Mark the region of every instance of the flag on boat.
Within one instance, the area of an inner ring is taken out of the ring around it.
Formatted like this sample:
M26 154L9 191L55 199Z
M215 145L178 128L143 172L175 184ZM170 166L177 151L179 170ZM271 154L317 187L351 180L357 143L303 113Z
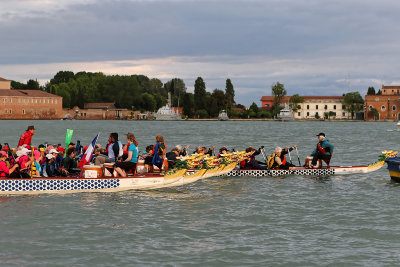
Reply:
M78 166L81 170L83 167L83 166L90 162L90 159L93 153L95 146L96 145L99 134L98 133L91 143L87 149L85 153L79 163Z

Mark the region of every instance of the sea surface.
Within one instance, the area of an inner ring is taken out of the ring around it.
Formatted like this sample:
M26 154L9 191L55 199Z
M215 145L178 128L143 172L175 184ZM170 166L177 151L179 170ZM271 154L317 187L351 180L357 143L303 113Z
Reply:
M400 266L400 185L391 181L385 166L375 173L340 176L316 177L297 176L254 178L247 177L227 178L212 178L181 187L147 191L131 191L115 193L81 193L60 195L10 196L0 197L0 266ZM314 148L317 141L316 134L323 131L335 146L332 164L357 165L375 162L383 149L399 149L400 132L395 131L395 123L373 122L311 122L233 121L191 121L173 122L139 121L0 121L0 143L8 142L13 147L28 125L34 125L37 130L32 140L34 144L49 143L64 143L66 129L74 129L73 141L80 140L83 145L88 145L96 134L100 132L100 144L104 145L110 132L117 131L125 141L124 133L133 132L137 138L141 151L147 145L155 143L155 134L164 136L169 149L178 144L190 146L190 152L198 145L234 148L240 150L252 145L257 148L263 145L270 154L276 146L298 145L301 163ZM293 163L299 161L294 150L291 154Z

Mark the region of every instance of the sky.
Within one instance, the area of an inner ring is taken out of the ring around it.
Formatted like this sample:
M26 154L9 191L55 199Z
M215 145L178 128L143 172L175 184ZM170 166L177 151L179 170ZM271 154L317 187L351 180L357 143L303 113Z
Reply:
M225 80L230 77L235 89L237 102L246 105L259 101L262 95L271 95L271 86L277 82L283 83L289 95L339 95L358 90L363 96L371 85L377 90L383 85L400 85L399 71L400 67L400 1L390 0L266 0L262 1L254 0L117 0L0 0L0 77L21 82L36 78L42 85L61 70L99 72L124 75L142 74L152 78L158 78L165 82L173 78L183 78L189 92L193 92L194 81L201 76L206 83L207 91L211 92L215 89L225 89Z

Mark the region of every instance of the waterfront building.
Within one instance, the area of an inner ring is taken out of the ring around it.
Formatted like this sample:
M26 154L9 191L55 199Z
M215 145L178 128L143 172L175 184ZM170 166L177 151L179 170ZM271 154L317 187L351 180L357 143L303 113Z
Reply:
M371 120L389 120L391 121L396 120L400 120L400 86L386 86L382 85L382 95L365 95L365 112L364 116L366 120L370 121ZM376 118L371 111L374 107L378 112Z
M71 109L64 109L64 118L71 118L81 120L105 120L126 119L129 117L134 117L141 112L138 111L136 112L126 109L116 108L114 102L110 103L84 103L84 108L82 109L76 106Z
M60 119L62 116L62 97L45 92L41 90L21 90L17 89L13 90L11 88L11 81L0 77L0 119Z
M294 119L307 119L324 118L324 117L332 119L347 119L351 118L351 114L347 111L344 102L344 96L301 96L304 98L304 102L299 104L300 108L294 114ZM261 101L261 108L266 110L270 110L272 108L274 96L262 96ZM289 106L290 96L284 96L281 101L281 106L288 108Z

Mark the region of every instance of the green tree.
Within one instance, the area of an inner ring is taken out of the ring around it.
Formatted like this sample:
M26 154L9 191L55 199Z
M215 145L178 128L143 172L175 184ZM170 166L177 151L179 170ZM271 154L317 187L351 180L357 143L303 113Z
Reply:
M377 95L382 95L382 90L381 92L380 88L376 94Z
M12 80L11 83L11 88L14 89L27 89L27 85L26 84L15 81Z
M375 92L375 88L373 87L368 87L367 95L375 95L376 93Z
M224 91L223 91L219 89L215 89L211 95L211 96L215 101L216 108L218 111L218 113L222 110L226 109L227 103L227 99L225 95Z
M230 79L227 79L226 82L225 92L227 108L229 111L235 103L234 99L235 95L235 93L233 85Z
M198 77L195 82L194 89L194 105L196 110L204 109L205 111L206 105L206 86L202 78L200 77Z
M209 115L208 114L207 110L203 109L199 109L201 110L197 110L197 114L199 117L200 118L208 118Z
M364 101L361 96L359 92L349 92L351 93L347 93L344 98L344 102L346 106L347 111L351 113L351 118L353 119L355 114L361 110L364 103Z
M37 81L37 80L30 79L29 81L28 79L27 85L27 89L32 90L39 90L40 85L39 84Z
M187 117L192 118L194 115L194 95L191 93L184 93L182 101L183 111L184 115L189 116Z
M254 101L249 108L249 111L252 111L256 114L259 110L259 109L256 103Z
M374 120L378 120L379 118L379 112L376 108L372 107L370 107L370 109L368 113L369 113L369 115L374 117Z
M60 71L50 80L50 84L57 85L55 84L65 83L69 82L70 79L74 79L75 77L74 73L71 71Z
M148 93L144 93L140 95L141 101L141 106L144 110L153 112L154 111L156 110L157 104L157 103L154 96Z
M296 112L301 109L300 103L304 103L304 99L303 97L298 95L299 94L294 94L290 99L289 101L291 109L295 112Z
M278 114L280 110L280 105L281 101L287 93L286 88L285 90L284 85L278 82L276 84L272 85L271 90L272 88L272 94L274 97L272 110L274 116Z

